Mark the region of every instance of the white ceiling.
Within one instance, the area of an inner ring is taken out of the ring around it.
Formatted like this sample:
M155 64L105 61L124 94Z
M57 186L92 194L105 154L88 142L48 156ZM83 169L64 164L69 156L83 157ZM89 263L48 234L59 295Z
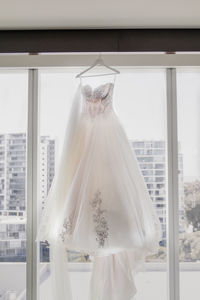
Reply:
M58 29L81 28L200 28L200 0L123 0L0 0L0 29Z

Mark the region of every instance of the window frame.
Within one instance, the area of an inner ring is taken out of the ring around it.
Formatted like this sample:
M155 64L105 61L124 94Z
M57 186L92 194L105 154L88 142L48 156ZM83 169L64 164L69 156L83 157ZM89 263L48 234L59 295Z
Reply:
M180 268L178 249L179 221L178 172L178 147L177 143L178 139L177 130L177 95L176 90L177 86L176 77L177 68L194 66L196 70L200 65L199 54L181 54L173 55L156 53L142 54L133 53L129 54L123 53L111 53L105 54L106 62L111 65L135 68L161 68L166 70L166 99L167 137L167 186L168 188L166 192L168 197L167 210L167 275L168 285L167 283L168 300L180 300L179 289L179 266ZM0 71L2 68L11 69L28 69L28 104L27 157L27 263L26 282L27 300L34 300L38 299L38 284L39 282L37 266L38 264L37 259L39 252L39 248L35 241L37 229L37 212L38 184L39 178L38 174L39 152L39 115L40 111L39 96L39 77L38 70L48 68L59 68L87 66L92 63L97 54L87 53L89 54L75 54L21 55L0 55ZM70 271L91 271L91 263L70 263ZM157 264L149 263L147 270L166 270L166 263L161 263ZM188 263L181 263L181 270L187 270ZM199 271L199 266L194 264L194 269Z

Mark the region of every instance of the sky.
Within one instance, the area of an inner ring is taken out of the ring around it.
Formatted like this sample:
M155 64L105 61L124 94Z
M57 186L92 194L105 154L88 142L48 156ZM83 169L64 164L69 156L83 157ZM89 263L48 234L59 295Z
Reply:
M166 140L166 102L165 69L124 69L120 68L120 73L116 78L113 97L113 102L114 108L129 138L135 140ZM75 79L76 74L81 70L75 69L40 70L39 75L40 122L41 135L49 135L56 140L58 153L61 152L63 139L69 116L74 93L79 83L79 79ZM200 90L200 73L194 72L179 72L177 78L178 112L178 133L184 160L184 177L200 177L200 139L199 134ZM12 70L0 71L0 133L26 132L27 128L27 108L28 84L27 71ZM103 76L98 78L89 78L85 79L85 83L96 85L113 80L112 76Z

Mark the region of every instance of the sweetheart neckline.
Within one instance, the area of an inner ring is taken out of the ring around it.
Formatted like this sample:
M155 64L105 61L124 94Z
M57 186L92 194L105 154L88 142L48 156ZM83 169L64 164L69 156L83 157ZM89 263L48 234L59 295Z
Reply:
M95 91L102 87L109 85L112 86L113 85L114 87L114 83L112 82L108 82L104 84L102 84L94 88L92 88L92 86L88 84L82 85L82 89L86 89L84 88L89 87L91 91L92 96L93 95Z

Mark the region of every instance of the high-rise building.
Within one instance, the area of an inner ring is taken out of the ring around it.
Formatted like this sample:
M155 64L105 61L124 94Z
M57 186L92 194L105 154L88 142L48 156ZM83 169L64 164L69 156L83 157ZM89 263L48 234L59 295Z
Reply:
M5 197L5 135L0 135L0 214L1 216L1 212L4 208L6 195Z
M50 140L48 136L43 136L41 137L40 150L40 199L41 199L40 203L41 207L40 207L39 211L43 210L45 206L45 202L54 176L55 170L55 140L51 139Z
M160 244L163 246L166 246L166 205L167 201L166 197L167 185L167 175L166 170L167 162L166 149L166 145L165 141L159 140L130 140L131 143L135 152L136 156L147 186L148 191L150 195L155 208L160 220L162 228L162 240ZM179 210L180 216L184 216L184 202L183 179L183 155L179 153L179 179L180 183L179 186L180 212ZM180 146L178 151L180 152Z
M16 133L14 134L4 134L0 135L0 216L1 220L0 225L0 261L24 261L26 258L26 230L25 226L26 220L26 173L27 175L26 146L27 142L25 133ZM55 169L55 141L46 136L41 138L40 149L41 182L40 195L41 200L40 203L45 199L54 176Z

